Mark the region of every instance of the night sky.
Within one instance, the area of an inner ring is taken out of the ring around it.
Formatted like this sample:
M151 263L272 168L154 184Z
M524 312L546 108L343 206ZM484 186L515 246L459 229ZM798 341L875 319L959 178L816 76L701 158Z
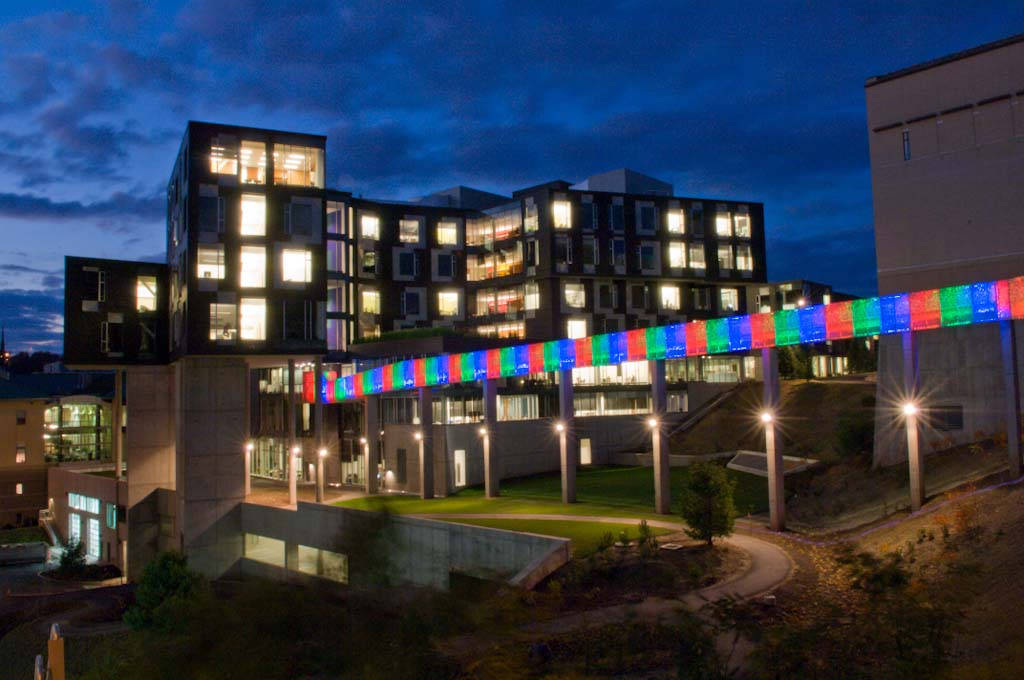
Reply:
M671 182L678 193L765 202L770 279L809 278L857 294L873 294L876 284L863 86L866 78L1024 31L1024 4L1004 2L864 2L848 9L821 2L686 3L444 2L432 6L382 2L259 2L207 0L185 3L114 0L92 3L6 2L0 8L0 313L9 348L61 350L64 255L163 260L164 189L186 122L192 119L326 134L328 138L327 185L370 197L408 199L459 183L499 193L555 179L578 181L593 173L626 166Z

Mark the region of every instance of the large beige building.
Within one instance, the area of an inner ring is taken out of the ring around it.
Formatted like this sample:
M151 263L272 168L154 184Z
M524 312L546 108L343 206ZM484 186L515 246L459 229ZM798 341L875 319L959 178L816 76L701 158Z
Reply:
M879 292L885 294L1024 275L1024 38L1022 34L866 80L866 94ZM943 329L922 335L917 367L932 416L925 450L940 448L935 442L964 442L1005 430L999 329L993 325ZM900 390L902 363L898 337L886 337L880 342L878 418L875 453L878 465L903 461L905 446L889 405Z

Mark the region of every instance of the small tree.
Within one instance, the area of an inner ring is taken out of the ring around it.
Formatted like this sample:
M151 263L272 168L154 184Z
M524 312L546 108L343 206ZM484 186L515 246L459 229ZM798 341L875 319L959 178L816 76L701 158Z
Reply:
M69 577L75 576L81 574L85 567L85 553L83 543L80 541L69 541L60 557L58 571L62 575Z
M135 604L125 613L125 621L135 629L155 627L161 629L160 609L174 609L174 606L197 595L203 588L204 582L201 576L188 568L186 557L179 552L172 551L161 554L146 566L135 592Z
M725 468L713 462L699 462L690 466L688 480L682 491L682 516L690 528L685 531L691 538L704 541L711 547L713 537L730 535L733 531L736 512L733 500L734 482L727 476Z

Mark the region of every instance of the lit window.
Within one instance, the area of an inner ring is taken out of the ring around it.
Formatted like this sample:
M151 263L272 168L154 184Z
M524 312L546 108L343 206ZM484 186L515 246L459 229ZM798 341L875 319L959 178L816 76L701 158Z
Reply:
M585 319L569 319L567 322L567 338L574 339L586 337L587 333L587 324Z
M724 270L732 270L735 264L734 260L732 247L727 245L718 246L718 261L719 269Z
M682 242L670 242L668 245L669 268L682 268L686 266L685 251L686 245Z
M716 214L715 222L716 230L716 234L721 237L727 237L732 235L732 221L729 214L726 212L720 212Z
M692 243L689 247L689 266L693 269L697 269L702 270L706 268L705 251L702 243Z
M738 245L736 249L736 268L742 271L753 271L754 265L750 245Z
M209 339L213 341L234 341L237 336L236 304L210 303L210 322Z
M262 142L242 141L240 155L241 159L240 177L241 183L252 184L264 184L266 180L266 145Z
M564 286L564 298L565 304L569 307L580 309L584 308L586 299L585 286L583 283L566 283Z
M537 231L539 227L538 210L536 204L530 203L525 206L524 232L530 233Z
M750 221L749 215L745 213L738 213L734 215L734 232L737 237L744 238L750 238L751 234Z
M16 495L22 495L23 493L23 484L21 483L16 483L15 487L15 491Z
M274 144L273 156L274 160L274 183L280 185L305 186L323 188L323 149L282 144Z
M667 232L673 234L681 234L685 233L685 227L684 214L681 209L670 209L667 214Z
M436 229L436 240L438 245L457 245L457 224L454 222L438 222Z
M265 248L261 246L242 246L240 253L241 257L240 278L240 287L265 287L266 263Z
M25 445L19 445L16 447L16 451L15 464L21 464L26 462L27 451Z
M438 293L438 312L440 316L456 316L459 312L459 293L456 291L443 291Z
M140 312L146 312L155 311L157 300L157 282L155 276L139 276L137 279L136 293L137 299L137 310Z
M536 310L540 308L540 301L539 284L532 282L527 282L524 287L524 305L526 310Z
M379 239L379 217L368 215L362 215L360 218L360 234L362 238L375 240Z
M117 523L117 506L112 503L106 503L106 526L110 529L116 529Z
M282 251L282 280L286 282L310 282L312 279L312 253L307 250L286 249Z
M722 288L720 291L720 301L721 311L728 312L734 312L738 310L739 304L738 290L734 288Z
M679 310L681 307L681 298L679 286L669 285L663 285L660 289L660 295L661 305L663 309L672 310Z
M216 143L211 145L210 158L210 167L211 173L234 175L237 171L237 154L235 149Z
M419 232L419 221L414 219L401 219L399 222L399 240L403 243L418 243L420 239Z
M201 279L223 279L225 275L224 250L224 244L208 245L199 244L197 248L197 277Z
M376 272L377 262L376 251L368 250L363 252L361 258L361 268L363 274L375 274Z
M241 235L263 236L266 230L266 199L264 195L258 194L241 194L241 220L240 231Z
M242 298L239 305L240 337L244 340L266 340L266 304L263 298Z
M568 201L560 200L553 202L552 212L553 214L553 225L555 229L571 229L571 205Z
M380 314L380 295L379 291L363 290L365 291L361 291L361 308L362 312L372 314Z

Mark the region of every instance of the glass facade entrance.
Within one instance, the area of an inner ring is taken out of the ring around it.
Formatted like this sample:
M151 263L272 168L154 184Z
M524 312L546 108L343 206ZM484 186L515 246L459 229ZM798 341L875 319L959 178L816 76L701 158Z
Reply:
M255 447L251 457L250 472L253 476L286 481L288 476L286 455L287 451L287 441L279 438L257 438L255 442ZM305 465L299 465L297 471L297 478L299 482L306 481Z

